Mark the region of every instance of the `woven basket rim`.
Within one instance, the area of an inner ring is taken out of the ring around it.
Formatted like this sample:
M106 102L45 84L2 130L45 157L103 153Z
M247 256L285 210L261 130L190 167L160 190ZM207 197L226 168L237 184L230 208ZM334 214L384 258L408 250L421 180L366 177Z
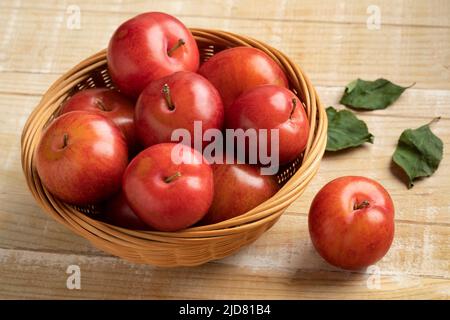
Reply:
M295 173L282 187L275 195L255 208L244 214L228 220L214 224L192 227L176 232L142 231L127 229L96 220L53 197L43 186L35 170L33 154L44 123L50 119L55 111L55 106L59 106L72 88L83 80L87 79L92 72L106 65L106 49L102 50L82 61L59 77L46 91L38 105L30 115L24 127L21 138L22 152L22 166L29 188L41 207L54 218L74 231L93 242L100 242L99 237L111 244L110 253L114 249L113 243L126 247L139 249L148 244L149 240L156 243L164 248L189 243L207 243L213 239L217 240L240 235L259 228L263 225L271 225L278 219L286 208L299 197L319 169L320 161L325 151L326 142L327 122L326 113L312 84L301 68L289 59L285 54L262 42L254 39L229 32L196 28L190 28L191 32L199 43L215 43L220 41L220 45L226 47L228 43L255 47L262 50L278 63L288 76L291 86L304 96L304 102L311 128L307 146L303 156L302 163Z

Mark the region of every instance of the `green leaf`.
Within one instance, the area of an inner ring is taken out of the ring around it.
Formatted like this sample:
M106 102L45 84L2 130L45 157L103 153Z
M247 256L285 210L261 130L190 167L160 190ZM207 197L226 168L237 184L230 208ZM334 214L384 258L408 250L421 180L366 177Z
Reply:
M408 188L413 187L413 180L419 177L426 177L430 176L436 171L443 156L443 143L441 139L432 133L429 126L431 124L427 124L416 129L407 129L400 136L397 147L393 155L393 161L405 171L409 179ZM433 122L440 118L436 118Z
M384 109L390 105L399 98L399 97L408 87L401 87L385 79L380 78L374 81L367 81L359 79L353 81L348 84L342 97L340 103L348 107L359 109L369 110Z
M326 109L328 120L328 134L326 150L329 151L336 151L352 147L356 147L366 142L373 143L374 136L368 131L368 127L363 121L358 119L350 110L344 110L338 111L331 106Z

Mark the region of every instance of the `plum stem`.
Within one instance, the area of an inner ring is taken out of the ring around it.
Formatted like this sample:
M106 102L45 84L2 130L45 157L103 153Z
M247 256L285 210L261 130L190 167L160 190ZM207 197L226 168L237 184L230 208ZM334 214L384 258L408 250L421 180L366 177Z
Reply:
M171 48L167 51L168 56L171 57L173 52L183 45L185 45L185 40L180 38L176 44Z
M359 203L355 203L353 209L353 210L357 210L365 208L369 206L370 205L369 201L365 200L358 204Z
M181 173L178 171L176 172L172 175L168 177L167 176L164 180L165 183L170 183L175 180L179 177L181 177Z
M63 138L63 142L62 149L66 148L68 144L68 134L66 133L64 133Z
M292 116L295 110L297 105L297 101L296 98L292 98L292 106L293 104L289 117L289 119L292 119Z
M164 93L164 97L166 101L167 106L170 111L172 111L176 108L175 107L172 101L170 93L170 89L168 85L169 84L164 84L162 90L163 95Z

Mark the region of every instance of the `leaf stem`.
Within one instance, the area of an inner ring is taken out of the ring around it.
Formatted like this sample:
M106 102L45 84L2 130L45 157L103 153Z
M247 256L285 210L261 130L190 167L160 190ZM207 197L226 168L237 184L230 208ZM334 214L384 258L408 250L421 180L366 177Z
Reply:
M429 126L437 122L441 119L441 116L439 116L434 118L428 123L428 127Z
M416 82L413 83L409 86L405 87L405 89L408 89L416 85Z

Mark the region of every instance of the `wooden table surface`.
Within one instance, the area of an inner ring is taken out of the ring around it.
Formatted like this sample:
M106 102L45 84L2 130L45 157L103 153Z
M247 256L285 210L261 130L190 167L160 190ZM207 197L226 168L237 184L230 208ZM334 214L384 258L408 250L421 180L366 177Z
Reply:
M450 294L450 14L450 1L373 0L325 1L310 0L294 1L235 1L231 0L185 1L113 1L109 4L103 1L23 1L1 0L0 8L0 298L220 298L224 299L251 298L293 299L312 298L367 298L448 299ZM386 110L358 114L368 125L375 138L375 144L325 156L318 174L302 197L291 206L274 227L254 243L233 256L198 267L167 269L129 263L95 249L90 243L49 218L37 205L26 186L20 163L20 136L25 121L48 87L64 72L81 60L107 46L110 35L120 23L138 13L156 10L174 14L188 26L228 30L260 39L282 50L304 69L316 87L325 105L337 106L345 84L356 78L373 79L384 77L404 86L416 83L392 106ZM396 208L396 235L390 251L375 267L359 272L346 272L327 265L314 251L307 231L307 213L312 197L328 181L341 175L364 175L380 181L392 195ZM413 189L408 190L397 169L392 165L391 157L403 129L421 126L437 116L443 117L432 129L444 142L444 158L435 176L418 182ZM81 290L69 290L66 285L68 265L79 265L81 272ZM378 9L382 20L378 30L367 22ZM76 9L80 9L80 29L76 23Z

